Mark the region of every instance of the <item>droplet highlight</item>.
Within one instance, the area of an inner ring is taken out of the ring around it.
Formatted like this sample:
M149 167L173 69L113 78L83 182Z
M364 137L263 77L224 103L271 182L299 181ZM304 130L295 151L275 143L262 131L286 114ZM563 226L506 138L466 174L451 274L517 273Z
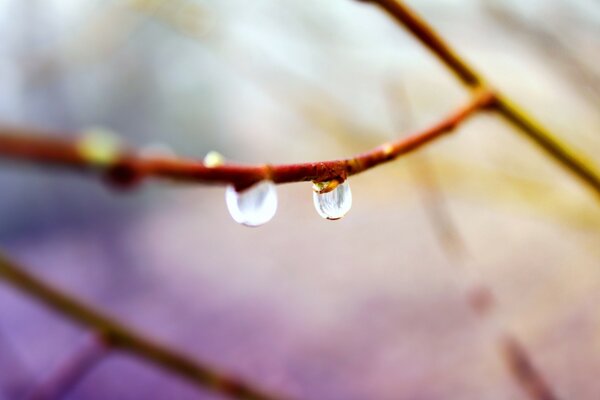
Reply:
M332 190L327 190L336 183L335 181L314 183L313 186L313 200L315 208L320 216L329 220L337 220L345 216L346 213L351 209L352 203L352 195L348 180L345 181L336 185Z
M228 186L226 190L226 203L229 213L235 221L246 226L252 227L256 227L264 224L272 219L276 212L278 203L276 190L274 182L269 181L263 181L243 191L239 192L232 186Z

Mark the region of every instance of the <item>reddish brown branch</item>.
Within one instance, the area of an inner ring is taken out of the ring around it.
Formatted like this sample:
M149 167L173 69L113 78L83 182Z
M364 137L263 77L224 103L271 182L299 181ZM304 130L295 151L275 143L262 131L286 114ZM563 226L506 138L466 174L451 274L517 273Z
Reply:
M45 137L28 132L6 129L0 129L0 156L13 159L78 169L102 171L115 183L129 183L136 182L148 177L157 177L185 181L224 184L232 184L238 189L244 189L262 180L269 179L276 183L285 183L307 181L326 181L336 179L342 180L386 162L393 160L430 142L451 131L473 114L494 104L495 96L491 91L481 91L474 94L470 101L434 125L407 137L380 146L372 150L347 159L284 165L267 165L249 166L233 164L211 167L205 166L201 161L178 158L140 156L131 151L122 151L109 166L99 165L88 158L80 151L76 141Z

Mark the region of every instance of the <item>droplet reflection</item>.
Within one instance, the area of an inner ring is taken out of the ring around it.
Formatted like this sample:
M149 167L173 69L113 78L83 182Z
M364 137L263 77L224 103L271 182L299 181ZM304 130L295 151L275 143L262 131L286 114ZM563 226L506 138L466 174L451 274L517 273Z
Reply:
M235 221L246 226L255 227L264 224L272 219L276 212L277 206L277 195L274 183L270 181L263 181L243 191L239 192L232 186L228 186L226 190L226 202L229 213Z
M352 196L348 180L338 184L335 188L327 192L319 193L321 189L329 185L321 183L313 185L313 199L314 205L319 215L324 218L331 220L336 220L342 218L350 209L352 205Z

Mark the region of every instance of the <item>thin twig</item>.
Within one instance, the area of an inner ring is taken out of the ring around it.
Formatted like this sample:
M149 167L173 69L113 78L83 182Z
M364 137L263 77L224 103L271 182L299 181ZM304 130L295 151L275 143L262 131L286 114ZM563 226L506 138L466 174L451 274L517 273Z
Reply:
M591 163L578 153L559 141L554 134L523 111L510 100L497 92L497 101L494 105L494 109L539 146L549 155L584 182L600 196L600 174L591 167ZM358 0L372 3L381 7L403 26L411 32L421 43L432 51L467 87L473 89L490 88L482 76L456 53L424 20L400 0Z
M557 33L557 27L545 20L541 22L535 22L525 18L518 13L509 11L506 7L500 5L495 1L482 0L483 9L508 32L514 35L528 38L538 50L544 53L544 55L553 61L552 66L557 66L579 92L597 105L600 100L600 73L582 60L580 56L568 45L568 41L564 37L564 32Z
M171 372L177 374L195 384L208 390L237 399L250 400L273 400L282 398L264 392L228 375L216 371L212 368L196 361L187 356L149 339L78 300L47 284L25 271L23 267L0 254L0 278L75 322L91 329L106 340L107 345L112 348L128 352Z
M107 354L109 348L103 336L93 332L85 341L74 353L70 354L68 358L51 371L49 375L31 391L27 397L28 400L48 400L61 399Z
M453 263L460 263L466 254L466 245L451 215L443 192L438 181L438 177L431 162L426 153L420 152L415 162L410 165L412 174L418 189L423 205L440 246L452 260ZM390 115L394 120L396 127L402 131L411 129L413 122L412 105L405 88L400 82L392 82L385 86L388 90L387 95L388 99L387 103L390 109Z
M392 15L416 36L424 44L429 48L469 87L476 88L483 85L483 79L446 44L424 21L405 5L395 0L368 0L381 6ZM571 154L563 145L556 141L548 131L514 106L506 98L498 96L498 102L493 104L502 115L528 135L551 155L581 177L600 193L600 179L582 163L580 158ZM528 353L515 337L507 333L501 333L500 346L510 370L517 381L527 394L534 400L556 400L557 398L538 370L534 366ZM481 317L489 315L490 309L494 304L492 292L486 285L477 285L469 290L468 305Z
M128 183L137 182L147 177L157 177L185 181L224 184L233 184L239 191L263 180L270 180L276 183L285 183L307 181L323 182L336 179L344 181L350 175L357 174L411 152L451 131L473 114L494 104L496 96L490 91L475 92L469 101L437 123L412 135L382 145L354 157L340 160L281 165L268 165L249 166L232 164L210 167L197 160L189 160L172 157L154 157L140 156L130 151L122 151L109 166L97 164L83 153L75 141L46 137L7 128L0 129L0 156L12 159L72 168L85 171L104 171L111 180L117 183Z
M0 371L10 371L10 373L0 373L0 399L8 398L6 399L20 398L25 388L29 385L32 380L32 374L20 353L9 338L5 333L3 327L0 326Z
M493 316L495 299L492 289L478 276L475 281L473 274L481 275L466 262L468 255L465 243L446 206L442 190L437 183L435 173L425 154L420 153L419 163L415 165L414 172L421 189L423 204L440 245L452 265L457 267L455 276L457 280L467 284L466 291L466 301L469 308L480 318L482 323L488 323ZM495 334L498 338L498 345L510 371L519 385L523 387L532 400L557 400L550 388L543 379L540 372L535 368L527 351L508 330L504 328L503 324L491 324L492 328L496 330ZM396 110L403 110L404 120L398 119L397 123L404 128L410 125L411 117L411 104L402 87L398 85L387 85L396 89L393 93L389 93L391 109Z
M417 38L423 45L431 50L457 77L462 82L470 88L478 88L484 86L483 78L446 43L441 36L430 27L421 17L402 2L395 0L357 0L362 2L375 4L381 7Z
M550 390L548 385L536 369L527 353L521 344L512 336L506 336L501 339L501 349L513 375L521 384L521 385L532 399L539 400L557 400L556 395Z

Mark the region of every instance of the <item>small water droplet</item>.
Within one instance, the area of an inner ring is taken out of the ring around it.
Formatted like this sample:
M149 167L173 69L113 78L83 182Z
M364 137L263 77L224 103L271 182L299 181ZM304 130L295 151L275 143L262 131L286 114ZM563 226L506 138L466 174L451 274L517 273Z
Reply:
M209 151L204 158L203 163L205 167L212 168L223 165L225 162L223 155L216 151Z
M276 212L277 206L277 195L274 183L270 181L263 181L245 190L239 192L232 186L228 186L226 190L226 202L229 212L234 220L239 223L247 226L254 227L262 225L272 219Z
M341 218L350 210L352 203L352 196L348 180L345 181L336 185L332 190L323 192L323 191L335 181L315 183L313 186L313 199L314 205L319 215L324 218L331 220L336 220Z
M82 136L76 144L78 153L89 162L101 166L109 166L118 160L121 150L121 141L117 134L104 128L91 128L84 131Z

